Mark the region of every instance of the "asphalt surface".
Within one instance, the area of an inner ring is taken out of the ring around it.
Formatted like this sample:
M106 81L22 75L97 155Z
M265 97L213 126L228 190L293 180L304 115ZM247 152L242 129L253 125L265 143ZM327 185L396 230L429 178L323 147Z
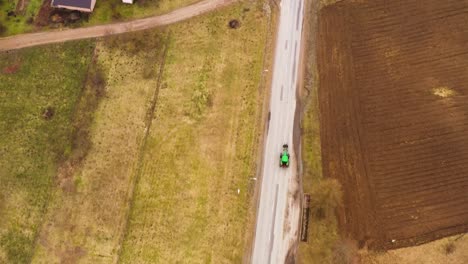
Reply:
M125 22L89 27L74 29L67 29L60 31L50 31L35 33L23 34L4 38L0 38L0 51L11 50L40 45L82 39L100 37L147 29L174 23L184 20L206 13L215 9L229 5L238 0L205 0L173 11L164 15L156 16Z
M263 169L260 196L252 258L252 264L284 263L290 250L294 251L294 247L298 240L300 206L298 194L297 169L296 155L294 153L293 139L294 117L296 109L296 92L298 85L299 60L302 34L304 5L303 0L282 0L281 5L273 74L270 104L270 115L263 160ZM290 168L279 168L280 153L284 144L288 144L291 157ZM296 199L293 198L296 192Z

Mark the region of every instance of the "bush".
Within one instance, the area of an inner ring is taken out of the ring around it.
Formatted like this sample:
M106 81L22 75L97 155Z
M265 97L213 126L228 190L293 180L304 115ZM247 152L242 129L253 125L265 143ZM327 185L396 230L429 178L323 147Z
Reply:
M448 243L444 245L444 251L446 255L448 255L454 252L456 248L455 243L452 241L448 242Z
M7 29L4 25L0 23L0 36L4 34L5 33Z
M310 208L315 211L316 215L320 218L323 218L329 212L342 205L342 191L341 186L337 180L328 178L320 181L312 187L310 204Z
M353 240L349 239L339 240L338 243L334 246L333 250L333 254L332 263L337 264L352 264L357 262L357 254L358 250L357 243Z

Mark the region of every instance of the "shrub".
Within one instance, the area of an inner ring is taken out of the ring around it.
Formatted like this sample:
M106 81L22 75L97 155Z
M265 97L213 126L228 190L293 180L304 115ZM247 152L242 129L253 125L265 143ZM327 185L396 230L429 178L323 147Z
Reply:
M0 36L4 34L5 33L7 29L4 25L0 23Z
M455 243L452 241L448 242L448 243L444 245L444 251L446 255L448 255L454 252L456 248Z
M318 217L321 218L325 217L325 214L329 212L342 205L342 193L341 186L337 180L328 178L320 181L312 187L311 195L310 206L315 212Z
M332 259L332 263L337 264L352 264L357 262L357 254L358 250L357 243L353 240L349 239L339 240L338 243L334 246L333 250Z

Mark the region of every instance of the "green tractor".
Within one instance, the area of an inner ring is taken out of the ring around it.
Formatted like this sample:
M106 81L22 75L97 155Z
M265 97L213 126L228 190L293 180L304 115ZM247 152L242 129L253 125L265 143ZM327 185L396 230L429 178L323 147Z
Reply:
M283 150L280 154L280 167L289 167L290 156L288 150L288 145L286 144L283 145Z

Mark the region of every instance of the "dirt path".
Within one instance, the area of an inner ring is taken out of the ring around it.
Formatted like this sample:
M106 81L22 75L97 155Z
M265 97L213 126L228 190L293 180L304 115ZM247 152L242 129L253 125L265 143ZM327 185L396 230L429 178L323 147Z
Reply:
M170 24L177 22L199 15L203 14L218 8L226 6L238 0L205 0L195 4L175 10L167 14L132 21L84 28L34 33L14 36L0 39L0 51L17 49L39 45L61 42L80 39L99 37L116 34L147 29Z

